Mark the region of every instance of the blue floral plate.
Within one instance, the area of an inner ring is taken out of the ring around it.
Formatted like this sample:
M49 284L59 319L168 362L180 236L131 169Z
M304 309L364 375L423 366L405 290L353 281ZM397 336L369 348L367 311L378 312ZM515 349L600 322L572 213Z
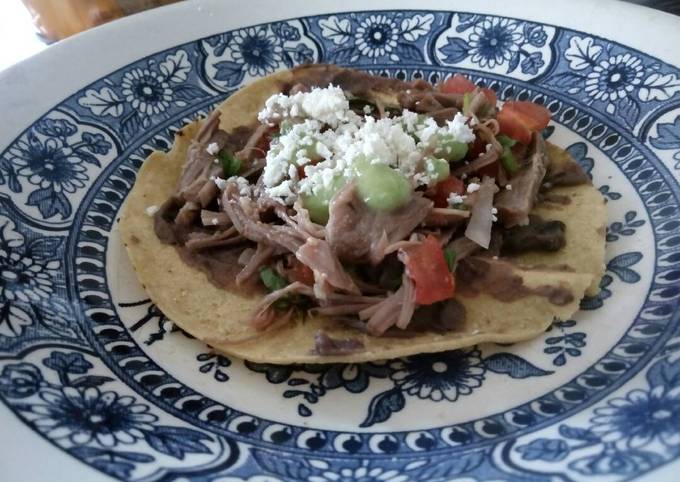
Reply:
M286 3L250 1L246 12L226 2L186 2L120 21L67 41L0 75L2 126L0 133L0 401L0 471L3 481L74 480L281 482L441 482L453 480L673 480L680 454L680 346L678 304L680 297L680 54L676 49L680 24L677 18L614 2L513 2L377 2L369 12L356 0L326 6L296 1ZM220 356L178 329L145 297L122 248L115 219L141 164L152 150L169 148L174 132L258 76L308 61L333 62L399 78L437 80L459 70L504 98L530 99L548 106L555 119L546 133L582 164L608 202L607 269L597 296L585 299L574 319L556 321L541 338L515 345L484 345L465 350L361 365L269 366Z

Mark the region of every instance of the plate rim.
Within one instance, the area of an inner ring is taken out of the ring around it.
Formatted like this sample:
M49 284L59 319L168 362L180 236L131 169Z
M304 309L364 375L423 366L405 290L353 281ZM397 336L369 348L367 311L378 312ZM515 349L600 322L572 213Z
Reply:
M80 90L83 90L90 86L95 82L129 66L130 64L144 59L162 52L165 50L175 48L179 48L188 43L199 42L209 36L198 38L180 43L176 43L172 45L169 45L161 49L147 55L147 56L135 58L126 64L118 68L114 71L108 72L108 73L84 86L78 87L76 91L69 94L63 99L46 110L43 114L49 112L59 105L64 102ZM21 136L25 131L25 130L10 139L8 145ZM669 173L673 174L670 170L663 162L659 164L665 168L668 169ZM587 32L579 31L579 33L583 33L590 36L594 36L596 35ZM436 11L423 8L419 8L417 11L427 10L430 11ZM598 36L598 37L608 42L612 40ZM642 51L636 51L638 52L647 55L653 56L653 54L648 54ZM364 12L370 12L376 10L360 10ZM556 25L546 23L545 26L554 26ZM318 14L311 14L306 16L313 16ZM672 64L674 68L679 68L674 64ZM69 230L69 239L72 233ZM32 124L26 128L26 130L30 128ZM2 77L0 75L0 81L2 81ZM560 27L564 29L568 27ZM378 434L382 432L374 432ZM415 10L412 7L410 10ZM262 23L269 23L268 22L260 22ZM257 25L255 24L247 24L250 25ZM447 12L450 10L444 10ZM644 143L640 143L644 146ZM656 254L655 259L656 261Z

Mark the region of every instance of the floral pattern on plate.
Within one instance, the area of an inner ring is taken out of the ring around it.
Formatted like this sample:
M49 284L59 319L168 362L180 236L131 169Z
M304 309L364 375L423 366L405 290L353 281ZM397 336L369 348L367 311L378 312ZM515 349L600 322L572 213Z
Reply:
M126 66L81 89L30 125L0 155L0 399L29 427L75 458L105 473L123 480L185 479L259 482L290 481L446 481L454 478L550 480L556 471L578 481L606 474L616 481L638 476L679 457L678 375L680 368L677 315L680 232L677 172L680 149L679 69L644 54L591 35L521 20L476 14L421 11L339 13L250 26L173 47ZM609 203L607 270L598 295L584 300L573 320L556 321L545 335L529 343L507 346L491 345L359 365L262 366L213 353L173 324L150 302L127 268L116 233L116 216L143 160L155 149L169 149L175 131L257 76L309 61L336 62L399 78L436 80L462 69L477 83L494 89L500 97L543 102L553 113L554 125L547 131L581 163Z
M274 72L283 66L291 68L295 65L316 61L319 57L316 44L303 34L305 26L300 21L287 21L242 29L215 36L203 42L202 46L206 53L204 67L211 82L219 89L230 90L242 84L244 80L257 78Z
M435 48L440 62L447 65L454 65L458 67L478 69L484 71L511 74L516 78L528 80L544 72L550 64L552 55L550 47L555 35L554 28L527 22L504 18L469 14L457 14L452 16L450 27L438 38Z

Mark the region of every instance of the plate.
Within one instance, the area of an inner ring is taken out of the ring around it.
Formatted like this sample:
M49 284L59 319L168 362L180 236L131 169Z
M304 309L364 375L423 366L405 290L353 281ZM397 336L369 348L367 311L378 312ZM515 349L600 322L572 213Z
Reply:
M369 12L357 1L323 5L253 1L246 12L224 2L186 2L120 21L71 39L1 75L3 120L0 142L0 409L0 461L4 480L178 480L272 482L507 480L628 480L644 476L671 479L680 451L680 338L678 334L678 301L680 297L680 188L680 56L674 47L680 22L674 17L619 3L579 1L546 6L544 2L377 2ZM542 337L515 345L483 345L466 350L358 365L270 366L218 355L174 326L149 300L136 280L120 242L116 219L141 163L152 150L169 148L173 133L255 78L308 60L339 63L398 78L435 80L460 71L499 94L544 103L555 119L546 134L582 164L608 202L607 269L597 296L585 299L573 319L556 321Z

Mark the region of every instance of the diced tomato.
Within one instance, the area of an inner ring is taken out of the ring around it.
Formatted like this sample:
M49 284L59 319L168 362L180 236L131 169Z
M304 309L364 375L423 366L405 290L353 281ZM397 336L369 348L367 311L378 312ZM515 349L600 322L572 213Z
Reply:
M498 114L497 119L500 125L500 132L524 144L530 144L532 134L539 131L547 126L551 117L549 110L543 106L531 102L519 101L509 101L504 104L501 110Z
M511 101L504 104L504 108L510 109L519 115L530 130L534 131L538 131L546 127L551 119L551 112L545 107L536 103L524 101Z
M446 93L463 94L473 92L477 89L477 86L466 77L460 74L455 74L455 75L443 82L440 87L441 92ZM496 106L497 97L494 91L488 88L481 88L482 91L491 105Z
M291 267L288 272L288 274L292 281L297 281L309 286L312 286L314 283L314 275L312 270L308 266L296 259L294 259Z
M516 117L511 111L506 111L505 109L501 109L497 116L500 127L500 133L504 134L524 144L530 144L532 132L520 121Z
M443 208L448 206L448 198L453 193L461 195L465 192L465 187L463 181L454 176L450 176L450 177L436 184L435 189L435 193L432 199L434 201L435 207Z
M468 78L460 74L456 74L451 77L442 83L440 87L441 92L446 93L462 94L474 91L476 87Z
M449 270L439 241L433 236L429 235L418 245L402 249L402 260L405 265L407 275L412 279L415 285L415 302L420 305L428 305L451 298L455 291L455 281L453 275Z

